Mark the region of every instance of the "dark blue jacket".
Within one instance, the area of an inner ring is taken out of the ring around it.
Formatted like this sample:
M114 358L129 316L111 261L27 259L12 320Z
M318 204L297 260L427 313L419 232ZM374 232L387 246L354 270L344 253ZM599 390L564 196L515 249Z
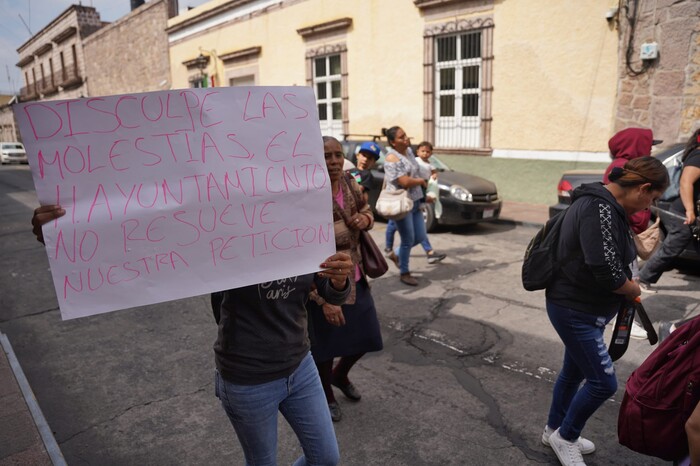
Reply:
M574 191L571 205L562 224L557 251L557 258L563 262L559 272L546 291L547 300L556 304L593 315L608 316L618 311L625 297L612 291L619 288L632 276L630 265L636 257L636 250L625 211L610 192L600 183L583 184Z

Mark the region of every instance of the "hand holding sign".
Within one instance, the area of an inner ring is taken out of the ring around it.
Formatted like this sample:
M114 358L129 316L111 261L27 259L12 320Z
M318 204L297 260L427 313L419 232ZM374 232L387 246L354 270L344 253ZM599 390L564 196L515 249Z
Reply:
M34 218L49 221L37 237L45 240L55 286L64 319L185 297L318 271L318 264L335 252L329 182L324 161L318 121L311 117L316 105L310 88L241 88L196 89L62 101L33 102L19 105L15 110L28 154L41 207Z

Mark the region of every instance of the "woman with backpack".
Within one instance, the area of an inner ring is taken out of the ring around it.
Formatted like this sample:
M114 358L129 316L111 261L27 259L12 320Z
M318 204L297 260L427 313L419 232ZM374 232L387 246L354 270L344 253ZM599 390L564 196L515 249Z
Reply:
M670 269L674 260L688 245L692 238L691 228L697 223L697 204L700 200L700 127L690 137L683 152L682 159L683 166L680 179L680 195L671 205L670 210L685 218L685 222L670 216L663 218L667 233L662 245L646 263L640 271L640 285L645 292L656 293L650 286L659 280L664 271Z
M646 208L665 191L669 182L667 171L661 162L651 157L641 157L629 161L622 167L615 167L609 174L610 184L595 183L585 184L574 191L572 204L568 209L562 222L557 247L558 271L546 289L546 306L549 319L565 346L563 366L555 384L547 424L542 435L542 442L553 448L562 465L585 465L582 455L595 451L594 443L579 436L588 419L618 389L614 367L603 338L604 327L618 312L627 300L633 300L642 293L633 278L630 265L636 257L636 249L629 231L628 216Z

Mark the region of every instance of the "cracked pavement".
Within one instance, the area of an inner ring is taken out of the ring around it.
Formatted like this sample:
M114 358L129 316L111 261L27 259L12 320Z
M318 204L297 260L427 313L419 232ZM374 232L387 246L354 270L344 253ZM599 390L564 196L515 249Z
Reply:
M344 465L441 465L558 464L552 451L540 443L552 389L564 350L546 317L543 292L527 293L520 285L520 259L535 228L504 223L494 223L430 234L435 249L449 255L441 264L428 265L419 247L414 248L410 265L420 284L415 289L401 284L394 264L386 275L371 284L385 341L384 351L365 355L349 375L362 394L362 401L353 404L336 391L344 419L335 425ZM242 464L242 455L233 431L213 394L214 367L212 347L216 332L207 297L198 297L61 322L44 251L29 233L30 207L6 195L3 200L0 330L8 336L48 422L69 465L179 464L194 465ZM585 458L589 465L664 464L630 451L616 443L617 413L626 378L653 349L646 341L632 340L625 356L615 364L621 390L591 418L583 434L595 442L598 450ZM683 319L700 313L700 277L675 270L663 275L658 294L644 298L652 321ZM290 464L301 452L288 425L279 418L279 464ZM31 179L19 177L3 189L31 191ZM373 235L382 247L385 223L377 222Z

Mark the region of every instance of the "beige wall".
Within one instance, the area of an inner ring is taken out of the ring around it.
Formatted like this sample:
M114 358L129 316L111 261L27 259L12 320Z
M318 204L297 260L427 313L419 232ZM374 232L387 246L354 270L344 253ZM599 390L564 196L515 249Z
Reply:
M617 77L617 31L605 20L605 12L614 2L594 0L570 1L500 1L494 9L494 48L493 147L503 149L559 151L607 151L607 141L611 134Z
M561 1L538 0L524 1L484 0L468 3L477 7L466 8L467 3L449 2L437 9L422 11L411 1L355 0L351 2L328 0L295 0L278 2L266 10L174 41L177 26L223 4L225 0L216 0L169 21L171 32L170 57L173 87L188 87L188 71L182 62L196 58L200 47L220 54L262 45L262 52L258 59L258 85L305 85L305 52L314 47L342 42L347 44L349 133L377 134L381 128L399 124L416 140L423 137L424 29L434 23L487 16L494 20L493 117L490 148L503 153L541 153L548 150L569 153L601 153L607 151L606 143L611 133L617 80L617 31L604 19L607 9L618 2L593 0ZM344 17L353 18L349 30L305 41L295 30Z

